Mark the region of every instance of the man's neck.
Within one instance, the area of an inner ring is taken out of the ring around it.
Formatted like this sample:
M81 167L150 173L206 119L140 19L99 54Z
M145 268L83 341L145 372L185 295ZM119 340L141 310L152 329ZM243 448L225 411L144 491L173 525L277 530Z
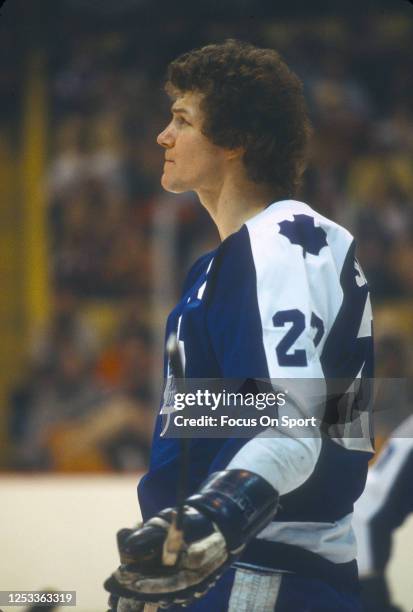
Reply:
M217 226L221 240L223 240L233 233L239 230L245 222L266 208L269 204L277 199L275 189L267 185L255 183L249 180L238 179L234 181L228 178L214 190L197 192L202 204L206 209Z

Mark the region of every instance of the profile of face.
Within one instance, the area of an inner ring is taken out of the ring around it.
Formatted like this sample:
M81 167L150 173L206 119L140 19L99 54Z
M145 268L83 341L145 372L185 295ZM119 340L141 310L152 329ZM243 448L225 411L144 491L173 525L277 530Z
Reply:
M179 193L192 190L198 192L204 190L212 190L218 187L224 176L229 151L213 144L202 132L203 120L203 113L200 107L202 94L195 92L185 92L178 96L171 108L172 119L165 129L159 134L157 141L165 150L165 160L161 182L164 189L170 192Z

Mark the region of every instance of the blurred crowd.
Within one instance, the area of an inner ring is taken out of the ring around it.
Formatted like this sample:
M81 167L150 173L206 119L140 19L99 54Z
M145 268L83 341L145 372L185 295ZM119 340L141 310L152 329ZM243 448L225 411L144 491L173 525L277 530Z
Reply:
M76 39L62 41L48 60L48 83L50 98L50 152L47 176L50 271L53 294L51 317L32 339L25 373L10 395L11 468L68 470L139 469L146 464L156 400L151 386L154 375L154 332L164 323L153 313L154 265L168 268L174 258L173 292L165 298L172 305L186 270L197 255L218 243L216 230L192 195L166 200L173 210L174 248L155 263L156 215L162 203L159 181L163 154L154 140L170 116L162 85L166 63L179 51L230 36L251 39L249 25L244 22L223 25L207 20L194 35L183 21L171 20L154 54L153 40L146 55L134 29L77 32ZM411 75L413 24L395 14L367 17L289 22L255 21L253 42L276 48L302 78L314 126L311 159L300 198L348 228L357 238L359 259L369 280L374 305L378 311L377 350L379 376L397 378L408 377L413 335L413 207L413 82ZM113 305L112 325L103 330L88 313L90 302Z
M102 337L89 319L82 313L81 302L70 286L59 283L54 286L52 316L32 340L26 371L11 395L10 430L14 445L11 465L17 469L73 471L140 470L146 466L153 421L153 405L151 385L152 353L152 341L149 329L135 313L142 314L135 299L126 302L119 311L117 327Z

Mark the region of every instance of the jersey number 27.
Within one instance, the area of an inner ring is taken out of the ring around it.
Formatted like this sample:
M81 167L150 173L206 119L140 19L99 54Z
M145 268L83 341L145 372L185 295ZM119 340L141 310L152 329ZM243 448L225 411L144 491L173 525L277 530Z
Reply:
M280 366L288 366L303 367L307 366L307 357L305 349L298 349L292 350L294 344L300 336L305 331L305 315L298 309L278 311L272 318L274 327L283 327L288 323L292 324L276 348L276 352L278 360ZM316 332L313 340L315 347L317 347L324 333L324 325L322 320L313 312L311 316L310 325Z

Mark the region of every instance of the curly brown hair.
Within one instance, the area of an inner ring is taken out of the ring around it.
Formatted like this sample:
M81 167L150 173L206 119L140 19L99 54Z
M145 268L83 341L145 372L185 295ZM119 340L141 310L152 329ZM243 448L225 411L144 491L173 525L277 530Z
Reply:
M213 44L185 53L169 64L165 89L173 99L186 92L198 92L203 95L201 106L204 116L203 133L215 144L228 149L241 147L245 150L243 161L249 178L255 182L268 184L290 198L299 186L306 164L308 140L311 129L303 93L302 83L274 50L258 48L248 43L228 38L223 44Z

